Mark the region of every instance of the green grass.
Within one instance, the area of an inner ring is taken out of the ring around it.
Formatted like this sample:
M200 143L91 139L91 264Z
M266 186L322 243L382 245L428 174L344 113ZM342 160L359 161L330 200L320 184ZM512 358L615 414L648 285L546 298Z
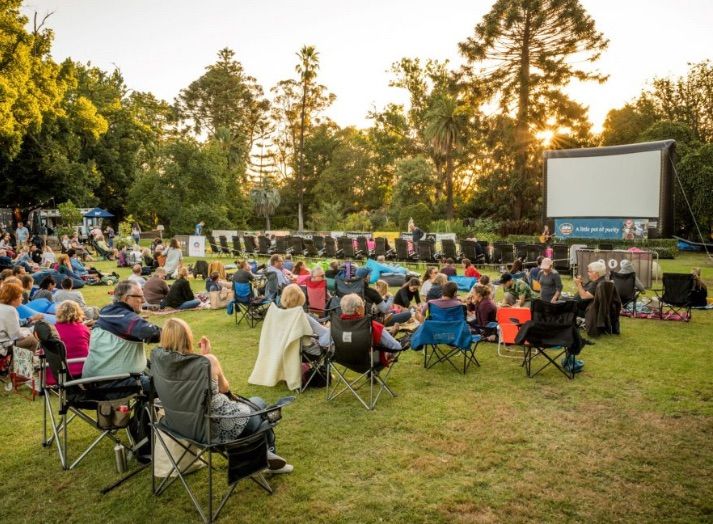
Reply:
M408 352L391 375L391 384L399 397L381 399L375 412L368 412L349 396L326 403L323 390L309 390L287 409L277 432L279 451L295 465L294 474L273 479L274 495L268 496L252 483L240 484L223 513L224 522L563 522L568 521L713 522L713 365L712 361L713 311L694 311L692 323L622 319L622 336L601 338L584 350L585 370L571 382L551 368L533 379L526 378L518 360L497 357L495 344L481 344L478 353L482 366L462 376L446 365L424 371L421 352ZM7 522L193 522L197 516L178 483L160 498L153 497L148 471L106 496L99 495L99 488L117 479L110 444L104 444L72 472L61 471L55 450L40 447L42 404L1 393L0 520ZM286 394L285 387L263 388L246 384L256 357L259 329L237 326L222 310L181 313L198 336L209 335L235 391L274 400ZM661 263L666 271L687 271L693 266L703 266L710 287L713 271L702 256L689 255ZM77 426L69 445L75 452L92 439L92 429ZM84 288L87 301L100 305L109 302L106 287ZM159 325L168 317L152 317ZM193 480L203 482L204 472Z

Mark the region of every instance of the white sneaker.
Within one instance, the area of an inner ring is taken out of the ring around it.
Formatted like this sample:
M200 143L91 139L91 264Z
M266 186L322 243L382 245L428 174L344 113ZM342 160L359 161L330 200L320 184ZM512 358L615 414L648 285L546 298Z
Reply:
M285 464L283 467L276 469L268 469L264 472L271 474L286 474L291 473L294 469L293 465L289 464Z

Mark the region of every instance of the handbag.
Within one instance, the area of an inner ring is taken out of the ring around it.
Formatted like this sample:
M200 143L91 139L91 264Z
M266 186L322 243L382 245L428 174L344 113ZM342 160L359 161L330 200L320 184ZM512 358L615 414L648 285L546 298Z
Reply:
M226 307L229 303L233 301L233 294L232 290L226 288L222 288L218 291L212 291L209 293L210 307L212 309L221 309Z

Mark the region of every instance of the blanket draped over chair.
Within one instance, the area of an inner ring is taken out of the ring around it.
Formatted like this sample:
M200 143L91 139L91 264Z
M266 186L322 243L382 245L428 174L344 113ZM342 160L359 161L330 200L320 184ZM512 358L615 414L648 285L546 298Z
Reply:
M301 337L312 335L312 329L302 309L298 308L282 309L273 304L269 308L265 318L261 333L258 356L253 370L249 378L250 384L272 387L284 380L290 390L300 389L301 385L301 376L300 343Z

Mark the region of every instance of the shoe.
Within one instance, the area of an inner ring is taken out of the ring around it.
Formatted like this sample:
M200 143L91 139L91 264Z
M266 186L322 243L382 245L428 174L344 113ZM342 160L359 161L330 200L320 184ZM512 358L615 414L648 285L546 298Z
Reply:
M285 464L284 466L278 469L270 469L266 470L266 473L273 474L286 474L290 473L294 470L293 466L289 464Z
M267 456L268 460L268 465L269 471L273 471L281 469L287 465L287 461L283 458L268 450Z

